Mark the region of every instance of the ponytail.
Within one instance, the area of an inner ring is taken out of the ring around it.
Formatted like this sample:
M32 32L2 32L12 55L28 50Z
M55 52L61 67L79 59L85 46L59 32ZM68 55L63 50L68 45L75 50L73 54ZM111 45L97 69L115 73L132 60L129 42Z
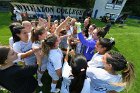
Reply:
M38 28L32 30L31 33L31 40L32 42L39 41L39 35L41 35L45 32L45 28L41 26L36 27Z
M80 93L82 90L84 84L85 78L86 80L86 75L87 63L86 58L81 55L77 55L73 58L75 59L72 59L71 64L72 72L74 79L71 80L71 83L69 87L69 92L72 93Z
M103 39L104 35L104 30L100 27L95 28L97 29L97 35L100 39L101 36Z
M57 36L55 35L50 35L45 39L43 40L42 45L42 52L46 55L48 56L50 49L54 48L55 43L57 40Z
M104 36L103 36L104 38L109 31L111 27L111 23L108 23L108 25L107 23L105 27L103 27Z
M34 37L35 33L34 35L34 29L32 29L31 34L31 41L34 42L35 40L35 35Z
M49 45L48 45L44 42L42 42L42 52L47 56L48 56L50 49Z
M69 89L70 93L81 93L84 83L84 82L86 78L86 70L82 71L81 71L78 76L75 76L74 79L72 79Z
M131 87L134 79L135 78L134 69L134 65L132 63L128 62L127 61L127 66L126 67L122 72L123 83L124 82L126 82L127 87Z

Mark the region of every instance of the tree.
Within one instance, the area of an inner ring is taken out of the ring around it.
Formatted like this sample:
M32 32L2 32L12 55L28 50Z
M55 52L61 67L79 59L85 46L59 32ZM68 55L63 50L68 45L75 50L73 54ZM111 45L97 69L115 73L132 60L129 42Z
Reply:
M139 0L127 0L126 4L123 10L123 11L127 12L131 12L131 15L140 16L140 4Z

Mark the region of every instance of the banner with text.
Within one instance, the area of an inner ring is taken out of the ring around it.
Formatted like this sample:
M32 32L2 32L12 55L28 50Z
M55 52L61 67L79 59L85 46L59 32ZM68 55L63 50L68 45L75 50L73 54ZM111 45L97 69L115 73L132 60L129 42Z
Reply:
M66 17L67 16L75 17L77 18L82 17L85 10L85 9L76 8L66 7L53 6L38 4L33 4L21 3L17 3L13 2L11 3L13 7L17 7L22 13L28 12L26 13L30 16L36 15L40 15L39 14L44 16L45 18L49 13L49 15L62 16Z

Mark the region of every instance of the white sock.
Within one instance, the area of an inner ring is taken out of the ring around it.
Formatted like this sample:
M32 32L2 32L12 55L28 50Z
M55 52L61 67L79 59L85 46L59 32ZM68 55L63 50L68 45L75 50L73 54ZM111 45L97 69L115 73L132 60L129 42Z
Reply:
M51 89L53 92L56 88L56 84L52 83L51 84Z
M37 77L38 79L36 80L41 81L41 79L43 75L43 74L37 71Z

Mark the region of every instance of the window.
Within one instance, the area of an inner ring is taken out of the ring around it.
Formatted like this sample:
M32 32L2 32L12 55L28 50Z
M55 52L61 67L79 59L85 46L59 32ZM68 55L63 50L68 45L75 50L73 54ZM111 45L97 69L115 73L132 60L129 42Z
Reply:
M109 1L106 3L111 4L121 5L122 4L124 0L108 0Z

